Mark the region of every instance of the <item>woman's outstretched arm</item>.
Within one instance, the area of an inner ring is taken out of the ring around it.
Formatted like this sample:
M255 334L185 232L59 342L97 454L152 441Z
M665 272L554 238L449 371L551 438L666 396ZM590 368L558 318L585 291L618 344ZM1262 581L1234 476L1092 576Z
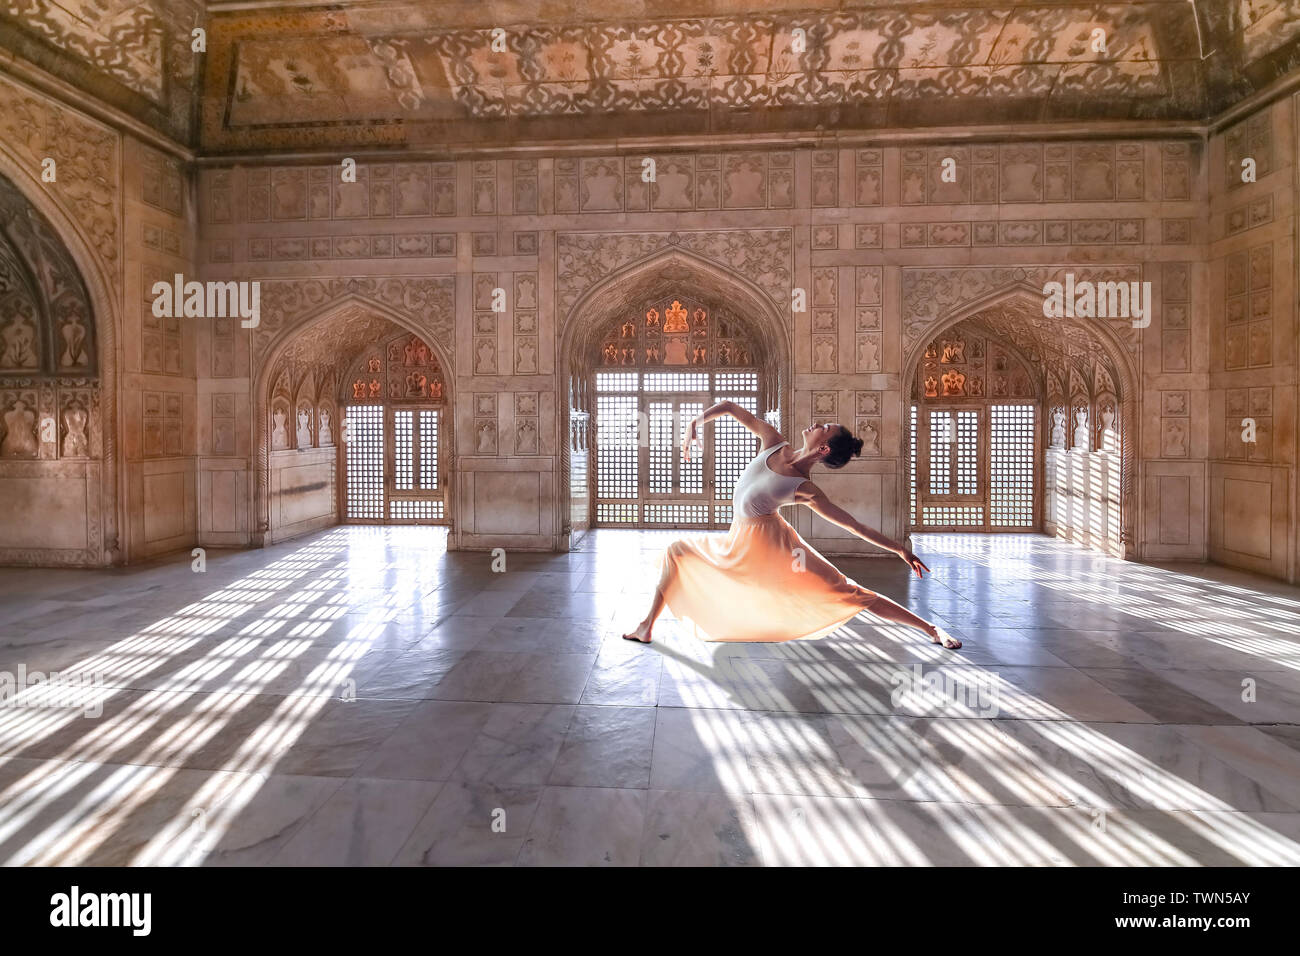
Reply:
M762 450L769 448L783 440L779 432L769 424L735 403L724 400L710 407L692 420L687 427L683 445L683 450L686 460L690 460L690 445L700 440L699 428L706 423L726 415L731 415L746 428L760 438Z
M877 531L864 525L842 508L831 501L821 489L811 482L805 482L800 488L796 496L796 501L807 505L816 513L832 523L883 549L896 554L905 561L920 578L923 572L931 570L908 549Z

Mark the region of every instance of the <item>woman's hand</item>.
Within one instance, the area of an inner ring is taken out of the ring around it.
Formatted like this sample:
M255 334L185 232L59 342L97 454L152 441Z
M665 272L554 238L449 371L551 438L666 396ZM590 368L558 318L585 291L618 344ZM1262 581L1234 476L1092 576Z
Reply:
M682 450L685 462L691 461L691 444L702 447L698 436L697 427L698 419L693 418L688 424Z
M906 548L902 548L898 553L899 555L917 575L918 579L923 577L922 572L930 572L930 570L916 555Z

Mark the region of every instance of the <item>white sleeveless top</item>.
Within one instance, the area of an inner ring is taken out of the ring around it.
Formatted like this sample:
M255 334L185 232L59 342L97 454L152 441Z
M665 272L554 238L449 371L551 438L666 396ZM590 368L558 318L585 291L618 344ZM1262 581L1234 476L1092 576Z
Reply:
M802 476L785 476L774 471L767 463L768 458L778 449L789 443L783 441L759 453L748 465L736 483L733 495L734 513L736 517L759 517L774 514L779 507L793 502L798 487L808 479Z

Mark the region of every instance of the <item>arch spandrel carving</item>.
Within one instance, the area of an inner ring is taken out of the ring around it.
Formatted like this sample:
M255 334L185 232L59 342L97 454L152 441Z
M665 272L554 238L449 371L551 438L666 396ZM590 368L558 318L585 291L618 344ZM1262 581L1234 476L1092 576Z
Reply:
M694 259L743 278L765 294L768 306L784 316L788 315L793 265L793 237L790 228L773 229L608 234L604 233L558 233L557 238L557 315L568 317L590 291L612 276L651 262L659 262L672 252L682 252L682 259Z
M984 307L1002 304L1023 319L1035 314L1042 319L1042 288L1048 282L1064 282L1067 273L1073 274L1075 282L1133 282L1141 280L1141 267L1136 265L1046 266L921 268L902 268L902 324L905 351L912 350L923 340L927 341L952 321L953 316L962 316L984 311ZM1129 356L1136 357L1139 351L1139 332L1128 319L1081 319L1070 321L1085 339L1087 328L1101 333L1120 346Z
M329 311L355 305L364 309L369 303L380 316L386 312L401 316L404 323L431 343L440 346L446 358L454 353L455 280L452 276L423 277L296 279L261 280L261 322L252 335L254 359L260 363L285 339Z
M119 138L116 133L62 107L32 95L4 78L0 78L0 153L7 149L21 167L40 170L43 159L55 159L58 179L46 189L67 212L70 221L101 259L106 279L116 290L120 255L118 228Z

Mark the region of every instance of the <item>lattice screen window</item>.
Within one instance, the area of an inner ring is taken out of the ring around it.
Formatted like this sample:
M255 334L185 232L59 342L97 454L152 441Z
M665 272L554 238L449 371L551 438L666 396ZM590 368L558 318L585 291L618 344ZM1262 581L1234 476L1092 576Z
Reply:
M638 498L637 398L632 395L597 395L598 428L596 452L597 456L597 497L603 499Z
M597 521L604 523L616 523L635 524L638 520L638 504L619 504L599 503L596 509Z
M926 506L923 510L924 523L931 525L954 526L982 526L984 522L984 508L979 506L944 506L940 507Z
M910 522L915 525L917 518L917 478L916 474L917 460L917 406L912 405L910 415L910 447L911 451L910 462Z
M412 490L414 486L414 412L407 410L396 410L394 414L394 489L402 491Z
M670 494L673 489L673 465L677 449L674 442L673 413L673 402L650 401L648 408L649 444L649 492L657 494Z
M745 392L758 390L758 377L756 372L717 372L714 377L714 391L732 391Z
M596 372L596 387L598 391L607 392L636 392L640 385L640 375L635 372Z
M714 420L714 499L729 501L733 496L735 485L741 474L758 451L758 438L730 416ZM752 396L727 396L716 398L714 402L731 401L754 414L757 409L757 399Z
M703 392L709 390L709 374L705 372L646 372L643 377L643 389L648 392Z
M384 458L384 424L383 405L352 405L346 409L349 439L347 443L347 497L346 506L348 518L382 520L384 516L384 495L383 480Z
M419 486L420 490L436 490L438 486L438 455L439 411L426 409L419 412L420 437L420 477Z
M707 505L661 504L648 503L644 507L644 520L648 523L699 524L707 524L709 520L709 509Z
M715 313L678 297L651 304L640 316L628 316L611 325L601 347L597 364L626 366L620 369L598 368L595 372L597 425L594 458L588 468L595 471L595 523L700 526L725 526L731 519L730 499L736 480L757 449L756 438L731 418L716 420L701 436L703 448L687 462L680 452L689 422L711 403L710 395L724 395L752 413L758 412L759 373L752 368L754 353L745 325L721 309Z
M930 495L973 495L979 493L979 413L975 410L930 410Z
M955 493L961 495L971 495L979 493L978 440L978 412L974 410L961 410L956 413L955 475L956 483Z
M932 340L923 351L913 384L910 420L909 510L911 527L999 531L1033 530L1040 517L1037 507L1039 455L1036 438L1038 409L1044 386L1041 368L1033 368L1012 341L1003 342L976 323L958 323Z
M1034 405L996 405L991 408L990 524L1003 527L1032 527L1034 516Z
M345 450L344 520L413 522L446 520L445 477L439 474L439 433L446 385L435 350L416 335L406 332L369 344L344 372L343 394L358 404L349 405L345 413L350 424Z
M435 500L395 499L390 502L390 517L394 520L421 520L440 519L444 517L444 505L442 501Z
M929 435L930 457L929 467L930 483L930 495L948 495L950 482L951 446L955 433L951 412L946 411L931 410Z

